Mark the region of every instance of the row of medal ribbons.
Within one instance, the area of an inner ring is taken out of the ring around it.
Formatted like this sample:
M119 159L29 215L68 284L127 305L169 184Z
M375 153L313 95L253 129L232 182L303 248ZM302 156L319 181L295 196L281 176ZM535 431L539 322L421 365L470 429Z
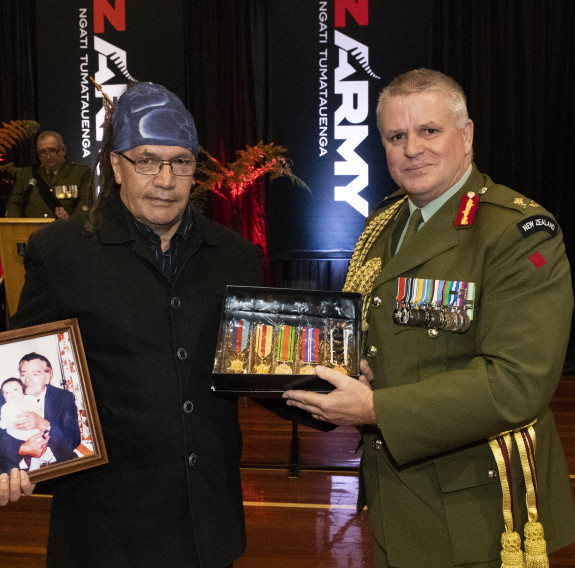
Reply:
M270 374L315 374L315 367L319 364L333 367L347 374L356 355L352 350L355 344L353 322L340 319L293 316L264 318L260 317L251 319L247 317L230 319L226 325L220 373Z
M475 289L475 283L471 282L450 280L438 280L404 277L398 277L396 284L396 305L393 316L395 322L399 324L458 332L462 333L468 330L473 320Z

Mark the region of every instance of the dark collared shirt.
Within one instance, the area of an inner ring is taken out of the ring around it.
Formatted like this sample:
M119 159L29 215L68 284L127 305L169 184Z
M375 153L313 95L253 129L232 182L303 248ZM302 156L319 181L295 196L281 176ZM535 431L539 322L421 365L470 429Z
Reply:
M183 250L190 235L193 224L193 216L189 205L185 211L181 222L171 239L169 248L163 252L161 248L161 240L159 236L148 227L136 219L132 215L139 237L152 254L152 257L157 267L165 278L171 283L177 274Z

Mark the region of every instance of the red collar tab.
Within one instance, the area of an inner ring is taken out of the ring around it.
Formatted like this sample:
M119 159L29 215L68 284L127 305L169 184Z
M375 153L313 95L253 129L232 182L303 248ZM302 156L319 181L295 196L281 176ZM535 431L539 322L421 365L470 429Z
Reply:
M455 224L456 227L472 227L474 219L479 201L479 196L473 192L469 192L462 197Z

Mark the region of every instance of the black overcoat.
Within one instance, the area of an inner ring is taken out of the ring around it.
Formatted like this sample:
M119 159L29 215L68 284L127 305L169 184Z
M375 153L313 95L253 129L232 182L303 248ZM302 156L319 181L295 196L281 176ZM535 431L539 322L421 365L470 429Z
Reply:
M176 279L171 285L148 258L144 246L135 238L132 219L118 198L106 210L102 226L96 234L86 234L81 219L54 222L31 236L25 257L26 280L13 325L19 327L71 318L78 319L110 463L59 479L54 491L47 566L72 567L191 567L221 568L235 561L245 549L245 532L239 466L241 443L236 400L217 397L211 391L211 376L225 285L260 285L261 265L258 250L236 234L194 212L194 226Z

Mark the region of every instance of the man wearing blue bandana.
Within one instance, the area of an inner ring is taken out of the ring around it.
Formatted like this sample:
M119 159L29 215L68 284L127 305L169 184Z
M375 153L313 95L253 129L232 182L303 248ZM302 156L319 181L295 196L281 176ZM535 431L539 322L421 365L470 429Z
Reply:
M245 533L239 466L241 443L236 400L216 397L211 391L211 376L225 285L258 285L262 282L259 252L240 236L212 222L191 209L189 200L199 148L194 120L180 100L163 86L138 82L119 99L99 152L101 192L87 217L50 225L31 236L25 260L27 275L14 325L20 327L78 317L108 456L109 464L57 479L54 491L47 567L118 567L223 568L231 565L245 550ZM0 480L0 502L16 498L13 485L19 477Z

